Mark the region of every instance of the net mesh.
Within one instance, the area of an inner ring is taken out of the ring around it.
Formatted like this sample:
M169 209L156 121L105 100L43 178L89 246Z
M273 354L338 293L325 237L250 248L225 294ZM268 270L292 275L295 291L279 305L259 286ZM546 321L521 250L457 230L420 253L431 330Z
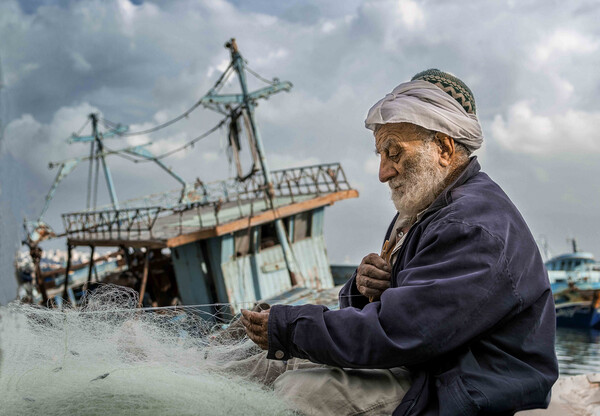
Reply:
M243 329L229 312L229 305L215 305L187 308L159 308L155 310L137 309L137 293L126 288L108 285L97 290L77 309L50 309L22 304L12 304L0 309L0 415L60 414L111 415L145 415L154 414L195 415L268 414L279 415L294 414L272 391L224 368L228 362L246 358L261 351L245 336Z

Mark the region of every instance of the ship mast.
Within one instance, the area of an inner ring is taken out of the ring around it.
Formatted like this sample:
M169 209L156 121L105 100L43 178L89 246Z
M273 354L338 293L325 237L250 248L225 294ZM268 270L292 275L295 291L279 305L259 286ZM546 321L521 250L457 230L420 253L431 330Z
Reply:
M92 132L93 140L91 141L90 166L88 181L88 186L91 184L91 170L93 164L94 144L97 146L97 157L99 157L105 176L106 183L108 188L113 209L118 210L119 206L112 176L104 156L104 149L102 141L98 133L98 119L96 114L93 113L89 115L92 123ZM90 209L90 201L91 189L88 187L87 208ZM96 197L94 197L94 202L96 202ZM97 185L95 191L97 194Z
M246 82L245 69L245 63L234 38L233 38L224 45L231 53L232 65L238 76L242 92L242 108L246 110L249 120L252 135L254 138L261 168L264 178L264 183L268 197L270 209L274 209L273 196L274 196L272 179L266 159L262 141L254 116L254 110L255 106L253 94L249 94ZM292 279L293 284L300 283L296 280L301 277L299 270L289 243L283 222L280 217L275 220L275 227L278 239L283 250L284 258L286 265ZM274 87L279 86L275 82Z

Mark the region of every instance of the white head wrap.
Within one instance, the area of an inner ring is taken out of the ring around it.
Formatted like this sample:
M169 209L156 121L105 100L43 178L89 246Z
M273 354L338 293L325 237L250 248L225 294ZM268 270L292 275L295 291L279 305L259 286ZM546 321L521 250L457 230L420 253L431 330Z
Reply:
M483 136L482 130L476 115L468 113L458 101L437 86L429 82L421 80L415 80L398 85L395 89L378 102L369 110L365 123L366 128L375 131L375 125L393 123L411 123L427 129L444 133L467 147L471 152L481 147Z

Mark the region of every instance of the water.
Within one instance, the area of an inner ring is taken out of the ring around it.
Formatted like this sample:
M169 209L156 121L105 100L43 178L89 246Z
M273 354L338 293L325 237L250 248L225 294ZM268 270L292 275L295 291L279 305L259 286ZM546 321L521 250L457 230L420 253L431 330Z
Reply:
M558 357L560 376L566 376L600 372L600 331L587 330L583 329L563 328L558 327L556 335L556 352Z

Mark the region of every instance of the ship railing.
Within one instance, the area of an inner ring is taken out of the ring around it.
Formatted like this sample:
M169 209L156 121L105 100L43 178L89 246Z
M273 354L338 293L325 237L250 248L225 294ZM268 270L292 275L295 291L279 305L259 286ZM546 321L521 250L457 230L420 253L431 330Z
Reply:
M259 170L254 172L251 176L242 181L232 178L226 180L207 183L197 180L196 182L187 184L183 193L181 188L120 202L120 208L154 207L159 206L165 209L172 209L179 210L190 204L208 204L212 202L244 200L264 197L265 188L263 172ZM274 196L288 196L293 197L298 195L327 193L351 189L341 165L336 163L309 166L276 170L271 172ZM112 210L112 205L108 205L88 211L91 212Z
M317 195L351 189L344 171L339 163L331 163L272 171L272 177L275 194L277 196L289 196L293 199L294 196L313 194Z
M62 215L65 232L70 238L84 238L89 237L93 232L95 239L129 239L137 236L141 236L143 232L148 232L150 237L152 237L152 229L160 214L164 211L162 207L141 207L139 208L130 208L80 212L74 213L67 213Z
M271 171L272 188L266 187L262 171L257 171L243 181L233 179L205 184L199 181L189 185L183 197L180 189L120 203L121 209L115 209L111 206L97 210L63 214L63 222L66 234L72 238L78 237L83 238L93 234L94 238L111 239L134 238L146 233L151 239L153 226L160 216L179 214L180 220L180 228L183 229L183 214L192 209L198 210L199 228L217 225L224 220L220 214L223 204L234 203L240 208L239 216L243 217L242 204L264 201L265 205L269 206L269 196L288 198L292 204L300 197L311 195L317 196L352 189L339 162ZM200 209L205 214L209 213L209 217L200 214ZM254 205L249 211L254 213ZM138 203L137 207L130 205ZM151 203L155 205L145 205Z

